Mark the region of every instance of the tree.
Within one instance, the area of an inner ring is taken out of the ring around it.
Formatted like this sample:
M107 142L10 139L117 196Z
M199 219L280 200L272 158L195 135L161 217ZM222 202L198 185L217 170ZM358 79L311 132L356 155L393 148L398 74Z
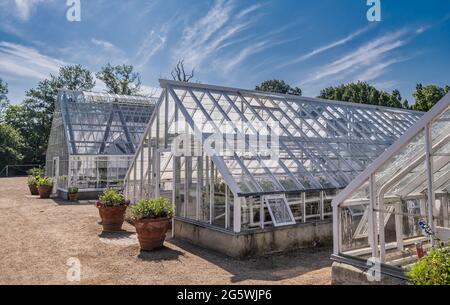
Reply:
M20 132L27 145L22 148L21 152L24 157L22 162L32 164L43 164L45 161L45 154L52 123L55 103L59 89L76 90L91 90L95 85L93 74L79 65L75 66L66 66L61 68L58 75L50 75L50 78L39 82L36 88L31 89L26 92L27 99L19 105L13 105L9 107L5 114L5 122Z
M6 83L0 78L0 123L4 122L3 121L4 115L6 110L9 106L9 101L7 97L8 91L8 84Z
M282 80L272 79L274 80L267 80L263 82L259 85L255 87L255 90L262 91L278 93L296 95L301 96L302 94L302 90L298 87L293 88Z
M26 145L21 148L20 152L23 156L23 162L27 164L42 164L46 161L44 155L46 150L48 138L49 126L51 126L51 119L46 112L39 108L35 107L35 101L27 100L18 105L11 105L6 112L5 118L5 122L19 132L22 137L26 140Z
M62 88L69 90L75 90L73 91L84 90L92 90L95 86L95 82L93 74L88 70L84 68L80 65L75 65L73 66L65 66L60 69L58 77L56 78Z
M134 68L132 65L125 65L111 66L109 63L101 69L101 71L96 74L97 78L103 81L107 87L109 93L124 95L139 95L141 86L140 74L136 72L133 72Z
M24 141L22 136L18 130L7 124L2 123L0 126L0 171L7 165L13 165L18 164L22 161L23 157L20 151L24 146Z
M357 103L376 105L399 108L407 108L407 101L402 101L402 97L398 89L393 90L392 94L379 90L365 82L359 82L355 83L350 83L334 87L332 86L321 90L319 98Z
M184 82L188 82L193 78L195 73L194 69L193 68L190 74L187 74L185 71L184 64L184 60L179 60L176 66L172 71L171 74L173 79L177 81Z
M420 111L428 111L438 102L450 91L450 86L446 85L444 89L436 85L431 84L424 87L421 83L416 85L416 91L412 94L416 100L415 104L413 105L413 109Z
M54 108L57 96L58 90L62 89L71 90L84 90L88 91L93 89L95 87L95 83L93 75L90 71L84 68L80 65L75 65L73 66L67 66L61 67L57 76L51 74L49 79L46 79L38 83L37 87L29 90L26 93L27 98L24 103L28 104L32 107L36 107L47 115L51 121L53 116ZM50 131L50 127L48 127L48 131Z

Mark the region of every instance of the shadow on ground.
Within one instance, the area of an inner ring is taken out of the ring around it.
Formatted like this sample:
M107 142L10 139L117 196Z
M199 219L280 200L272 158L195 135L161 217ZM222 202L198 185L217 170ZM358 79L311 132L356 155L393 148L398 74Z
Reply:
M187 242L170 238L168 242L186 251L202 258L232 274L231 282L236 283L247 280L279 281L297 277L324 268L331 267L332 263L330 257L332 251L331 247L321 247L306 249L301 249L289 252L279 253L239 260L232 258L219 253L196 246Z
M135 232L131 232L123 230L123 231L116 232L112 232L102 231L99 235L98 234L99 238L103 238L111 240L118 240L128 238L130 238L136 234Z
M95 206L96 201L92 200L84 200L72 201L66 200L56 197L52 197L51 199L57 204L63 206L85 206L90 205Z
M183 252L165 247L161 247L161 248L153 250L154 251L142 251L142 249L138 255L138 258L145 261L151 261L156 262L161 261L178 260L180 256L184 256Z

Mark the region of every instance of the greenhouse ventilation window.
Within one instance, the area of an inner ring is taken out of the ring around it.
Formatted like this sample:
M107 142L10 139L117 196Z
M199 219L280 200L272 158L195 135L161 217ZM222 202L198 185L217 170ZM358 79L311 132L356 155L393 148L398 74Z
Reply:
M264 196L264 199L275 227L290 225L292 225L296 223L293 215L285 196L274 195L272 196Z

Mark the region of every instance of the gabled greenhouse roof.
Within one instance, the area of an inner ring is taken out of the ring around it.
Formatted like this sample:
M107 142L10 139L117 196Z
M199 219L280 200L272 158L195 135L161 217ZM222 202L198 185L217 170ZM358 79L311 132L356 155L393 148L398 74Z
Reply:
M194 133L196 138L203 141L213 134L218 138L223 138L225 147L236 147L236 137L242 134L245 148L249 153L244 155L236 153L225 155L212 146L204 151L209 155L233 192L241 196L260 194L284 193L344 188L376 158L381 154L420 118L424 113L407 110L319 99L198 84L160 80L161 87L165 90L170 103L174 102L181 115ZM269 159L255 150L251 137L258 138L267 136L267 132L272 132L268 142L273 149L275 137L278 159ZM170 130L173 119L169 117L167 123ZM260 122L264 122L268 125L261 127Z
M157 101L156 99L151 97L129 96L99 93L76 91L61 90L59 93L56 108L56 113L60 113L62 117L68 147L70 155L133 155L141 140L142 135L148 123Z
M383 192L376 192L377 196L404 198L424 194L428 191L429 181L426 166L426 149L427 136L430 143L429 152L433 179L432 183L434 192L450 193L450 94L448 94L428 112L384 153L381 155L344 190L334 199L335 206L347 200L362 200L370 197L367 191L370 176L375 174L374 183L375 192L382 188Z

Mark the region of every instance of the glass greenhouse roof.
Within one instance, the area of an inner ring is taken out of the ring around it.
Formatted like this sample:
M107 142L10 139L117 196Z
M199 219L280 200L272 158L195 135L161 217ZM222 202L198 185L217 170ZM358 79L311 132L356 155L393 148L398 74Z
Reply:
M348 256L363 258L366 254L378 258L383 263L399 267L405 267L418 259L414 257L415 243L433 244L437 239L450 233L449 206L450 180L450 95L449 93L407 131L342 191L333 199L334 235L334 255L344 254ZM349 218L348 211L358 206L365 212L362 218ZM429 229L423 229L422 224L427 224ZM398 253L403 253L402 258L397 257ZM388 225L394 222L395 226Z
M374 175L375 183L374 188L383 190L383 195L390 198L394 197L403 198L424 194L427 190L429 180L427 175L426 162L426 131L424 126L428 124L430 128L430 133L432 164L434 191L450 192L450 94L440 102L424 117L414 125L414 129L409 130L402 139L398 141L368 169L364 172L336 198L336 202L352 201L370 198L367 191L368 185L367 181L370 175Z
M409 129L423 114L419 112L368 105L254 91L198 84L160 80L161 87L165 90L165 107L162 99L158 106L158 112L163 106L166 113L152 118L163 124L165 132L164 147L169 148L180 129L179 121L182 119L197 141L201 142L205 153L212 159L232 191L240 196L249 196L253 194L268 194L344 188L374 160ZM259 150L262 138L267 145L269 153ZM245 153L236 150L237 146L243 148ZM211 136L216 140L211 146ZM222 152L224 146L228 151ZM218 146L218 140L223 141Z
M61 113L62 119L64 126L66 140L70 155L134 155L135 151L141 140L141 137L144 132L156 104L156 100L150 97L128 96L109 94L63 90L59 92L58 97L56 113Z

